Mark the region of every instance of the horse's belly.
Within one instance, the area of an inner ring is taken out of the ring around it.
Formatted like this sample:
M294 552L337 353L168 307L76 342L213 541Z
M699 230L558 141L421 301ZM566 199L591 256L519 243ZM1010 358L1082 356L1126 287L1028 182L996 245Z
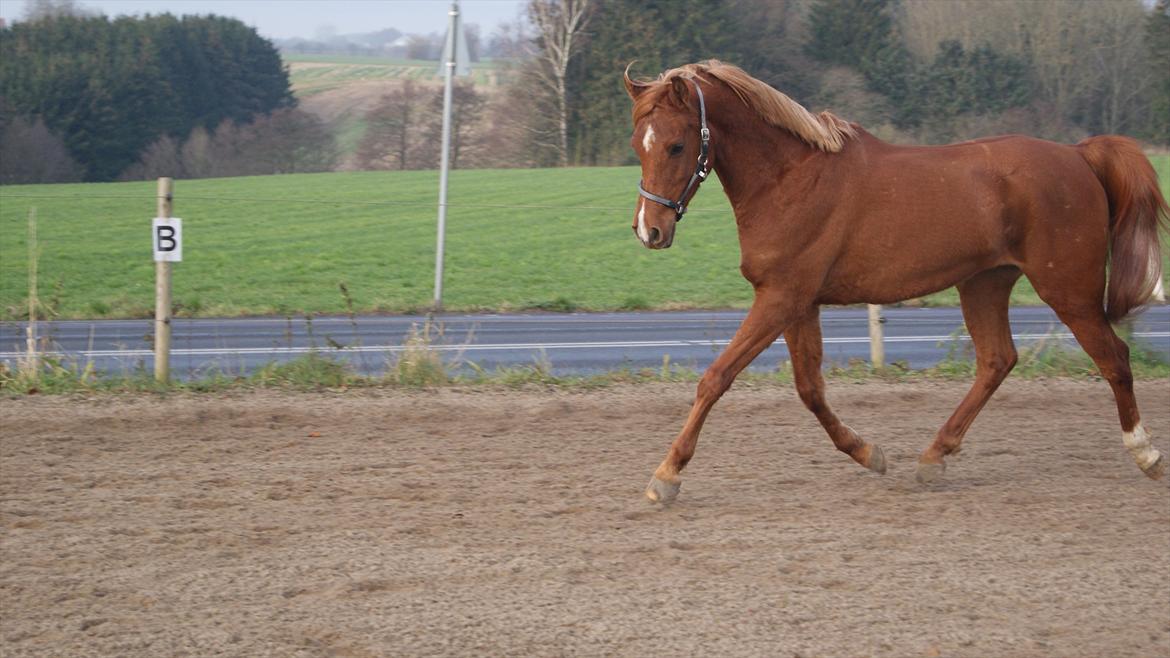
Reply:
M930 252L908 250L899 256L865 257L838 266L827 278L818 299L819 303L836 304L873 303L892 303L923 296L948 288L984 270L1012 263L1002 252L975 244L967 244Z

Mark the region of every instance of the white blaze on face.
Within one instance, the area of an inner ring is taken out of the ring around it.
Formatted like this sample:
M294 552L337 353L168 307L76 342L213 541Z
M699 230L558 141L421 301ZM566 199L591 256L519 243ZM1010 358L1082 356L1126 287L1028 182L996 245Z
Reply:
M1140 421L1134 428L1132 432L1123 432L1123 443L1133 457L1138 466L1144 471L1152 467L1160 457L1160 452L1149 443L1149 435Z
M640 240L644 243L648 241L648 230L645 221L645 201L643 198L637 217L638 222L637 227L637 234Z
M648 153L655 140L654 131L652 125L648 125L642 141L644 151Z

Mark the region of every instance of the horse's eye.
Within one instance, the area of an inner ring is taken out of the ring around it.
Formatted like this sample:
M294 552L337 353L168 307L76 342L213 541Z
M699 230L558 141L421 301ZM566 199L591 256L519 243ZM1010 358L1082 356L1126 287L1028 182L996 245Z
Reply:
M672 156L676 156L681 154L684 148L684 143L676 143L669 147L669 154Z

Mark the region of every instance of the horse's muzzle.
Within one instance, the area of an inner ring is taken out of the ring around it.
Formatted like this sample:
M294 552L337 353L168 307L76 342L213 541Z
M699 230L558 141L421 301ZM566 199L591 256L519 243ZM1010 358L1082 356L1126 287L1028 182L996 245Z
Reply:
M643 240L639 239L645 247L652 249L665 249L670 247L673 241L674 231L670 229L663 231L656 227L650 227L647 231L647 239ZM637 226L633 226L636 236L637 234Z

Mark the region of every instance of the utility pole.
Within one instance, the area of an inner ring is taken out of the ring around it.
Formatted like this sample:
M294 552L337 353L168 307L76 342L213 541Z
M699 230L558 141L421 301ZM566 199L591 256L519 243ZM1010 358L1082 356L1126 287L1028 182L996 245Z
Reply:
M450 160L451 125L453 85L453 79L456 74L465 75L471 74L465 38L462 31L458 1L454 0L448 14L448 28L444 52L441 64L441 73L444 78L444 93L441 148L440 181L438 208L436 258L433 307L437 311L442 310L442 298L448 179Z

